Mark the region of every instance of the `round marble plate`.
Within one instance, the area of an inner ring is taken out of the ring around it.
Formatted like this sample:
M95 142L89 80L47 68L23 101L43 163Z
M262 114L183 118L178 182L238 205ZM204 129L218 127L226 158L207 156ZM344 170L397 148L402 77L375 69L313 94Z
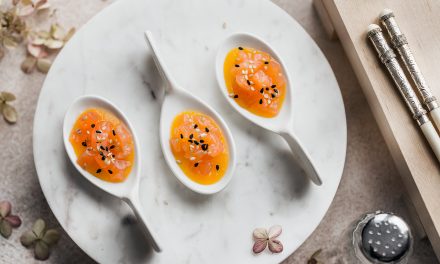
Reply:
M329 64L317 46L297 22L270 1L262 0L219 1L205 0L170 0L120 0L99 14L77 33L62 51L50 70L41 92L35 117L33 138L35 163L42 189L52 210L62 226L76 243L95 260L102 263L278 263L288 256L303 243L321 221L335 194L343 171L346 149L346 119L340 91ZM211 104L226 120L236 140L238 160L236 174L228 187L217 195L205 196L196 194L178 182L166 165L160 149L158 133L161 82L145 43L143 33L147 28L153 32L164 54L165 61L179 83ZM152 225L163 241L164 253L155 254L141 235L126 205L95 188L76 171L66 156L62 140L62 122L66 109L74 99L83 94L97 94L111 100L127 115L138 135L142 156L141 201ZM216 86L214 63L216 51L222 40L230 34L239 31L247 31L263 38L275 47L286 63L293 80L295 131L307 147L323 173L323 185L318 187L310 183L292 159L287 146L280 137L256 127L237 114L227 103ZM285 249L281 254L271 254L268 250L258 255L252 254L252 230L257 227L268 227L279 223L284 229L280 237Z

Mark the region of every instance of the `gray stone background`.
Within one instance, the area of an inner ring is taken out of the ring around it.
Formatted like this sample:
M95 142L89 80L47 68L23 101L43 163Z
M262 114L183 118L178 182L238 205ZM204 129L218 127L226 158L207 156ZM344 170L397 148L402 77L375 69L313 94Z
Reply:
M348 143L346 163L342 180L335 198L323 221L304 244L283 263L287 264L307 263L307 259L318 249L323 248L319 259L324 263L338 263L344 253L339 251L340 245L348 240L342 234L353 220L359 217L362 213L380 209L397 213L407 218L408 214L404 201L405 189L359 85L340 43L328 40L310 0L274 0L273 2L281 7L300 23L318 44L331 64L341 89L346 111L348 130ZM32 147L32 124L37 101L45 76L37 71L30 75L23 74L18 67L26 54L23 48L8 53L0 63L0 91L12 91L18 98L14 105L19 113L19 119L16 125L8 125L0 119L0 200L10 200L13 204L13 212L19 214L23 221L22 226L14 231L8 241L0 236L0 263L37 263L31 251L21 246L19 239L21 233L30 228L33 222L40 217L46 220L49 226L59 228L62 232L62 237L59 243L54 249L47 263L95 263L63 231L49 208L40 188L33 162ZM101 0L50 0L52 7L58 9L53 19L67 28L72 26L79 28L94 15L112 2ZM417 240L413 258L409 263L432 264L438 263L428 240ZM34 22L37 28L47 29L48 22L38 18Z

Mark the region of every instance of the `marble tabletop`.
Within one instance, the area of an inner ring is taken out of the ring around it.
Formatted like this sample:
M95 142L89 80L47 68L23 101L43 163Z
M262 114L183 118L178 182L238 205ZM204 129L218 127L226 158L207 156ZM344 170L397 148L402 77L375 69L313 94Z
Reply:
M324 53L331 65L341 88L346 111L348 132L348 142L346 163L342 181L332 205L320 225L305 243L284 262L287 263L306 263L309 256L319 248L323 249L321 260L325 263L340 263L342 253L337 252L338 244L342 242L341 233L346 229L350 222L364 212L380 209L395 212L407 218L409 214L404 202L404 188L393 162L340 43L328 40L310 0L305 1L295 0L275 0L274 2L285 10L301 24L317 43ZM23 221L23 226L19 229L7 240L0 237L0 263L30 263L34 262L31 252L20 245L18 241L21 233L26 229L39 217L46 219L50 226L61 228L49 208L40 188L34 166L32 152L32 125L37 99L45 76L41 74L24 75L19 69L19 65L24 55L24 51L18 51L7 55L0 63L0 89L14 92L19 97L15 105L20 114L18 124L10 126L0 121L0 145L3 151L0 152L0 200L10 200L13 204L13 210L19 214ZM57 19L62 25L80 27L93 16L112 1L92 0L65 1L51 0L52 5L57 9ZM94 263L91 259L76 246L64 232L62 238L47 263ZM428 241L418 239L412 263L438 263Z

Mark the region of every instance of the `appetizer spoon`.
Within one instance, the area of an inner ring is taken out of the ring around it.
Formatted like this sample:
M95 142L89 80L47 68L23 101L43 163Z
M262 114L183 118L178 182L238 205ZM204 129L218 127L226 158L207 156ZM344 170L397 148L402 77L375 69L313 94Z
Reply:
M309 178L317 185L321 185L322 181L319 175L318 171L311 158L304 146L296 136L293 131L292 100L292 87L287 69L280 57L268 44L259 38L253 35L245 33L235 33L229 37L221 44L216 57L216 75L218 83L222 93L235 110L247 119L261 127L276 133L282 136L286 140L299 164L306 173ZM225 83L224 72L224 62L227 55L232 49L240 46L254 48L266 52L281 64L283 72L286 78L286 90L287 94L283 103L281 110L277 116L273 118L266 118L255 115L238 105L230 96Z
M156 234L149 228L149 224L141 206L139 198L140 164L141 159L140 155L139 146L133 128L126 117L117 107L107 100L101 97L88 95L77 98L68 109L64 118L63 129L63 138L66 151L72 163L75 167L83 176L97 187L114 196L125 201L131 207L141 226L142 230L156 252L161 252L162 249L160 245ZM76 162L77 157L69 139L72 128L77 120L78 116L86 110L91 108L101 108L113 114L123 122L131 132L133 138L135 149L135 160L131 171L126 180L120 183L115 183L107 182L96 177L85 170Z
M176 177L186 186L193 191L203 194L212 194L220 191L229 183L233 175L236 161L236 155L235 144L230 131L227 125L217 112L208 105L198 98L184 89L175 82L166 66L153 37L151 31L145 31L145 38L152 52L153 59L160 74L164 80L165 88L165 97L162 103L160 122L160 140L163 153L167 163ZM205 114L213 118L220 127L228 143L229 157L228 168L223 177L216 183L208 185L203 185L195 182L189 179L178 165L173 155L169 142L172 122L177 115L187 110L197 111Z

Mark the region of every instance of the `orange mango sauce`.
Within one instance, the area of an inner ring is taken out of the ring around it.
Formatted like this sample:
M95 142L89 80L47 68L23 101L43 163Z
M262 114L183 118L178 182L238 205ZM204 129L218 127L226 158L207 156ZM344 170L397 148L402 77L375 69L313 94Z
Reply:
M213 184L219 181L224 175L228 167L229 157L228 146L225 138L220 128L212 118L199 112L189 111L185 111L176 116L172 123L170 137L170 144L172 152L178 164L183 171L192 181L205 185Z
M267 53L251 48L238 47L231 50L227 55L224 64L224 76L229 95L243 108L256 115L269 118L277 116L282 106L286 92L286 80L281 65Z
M73 147L77 158L77 163L84 169L91 174L105 181L116 183L124 181L128 176L132 168L134 160L134 144L132 136L127 127L116 117L112 114L102 109L92 108L83 112L78 118L71 131L69 140Z

